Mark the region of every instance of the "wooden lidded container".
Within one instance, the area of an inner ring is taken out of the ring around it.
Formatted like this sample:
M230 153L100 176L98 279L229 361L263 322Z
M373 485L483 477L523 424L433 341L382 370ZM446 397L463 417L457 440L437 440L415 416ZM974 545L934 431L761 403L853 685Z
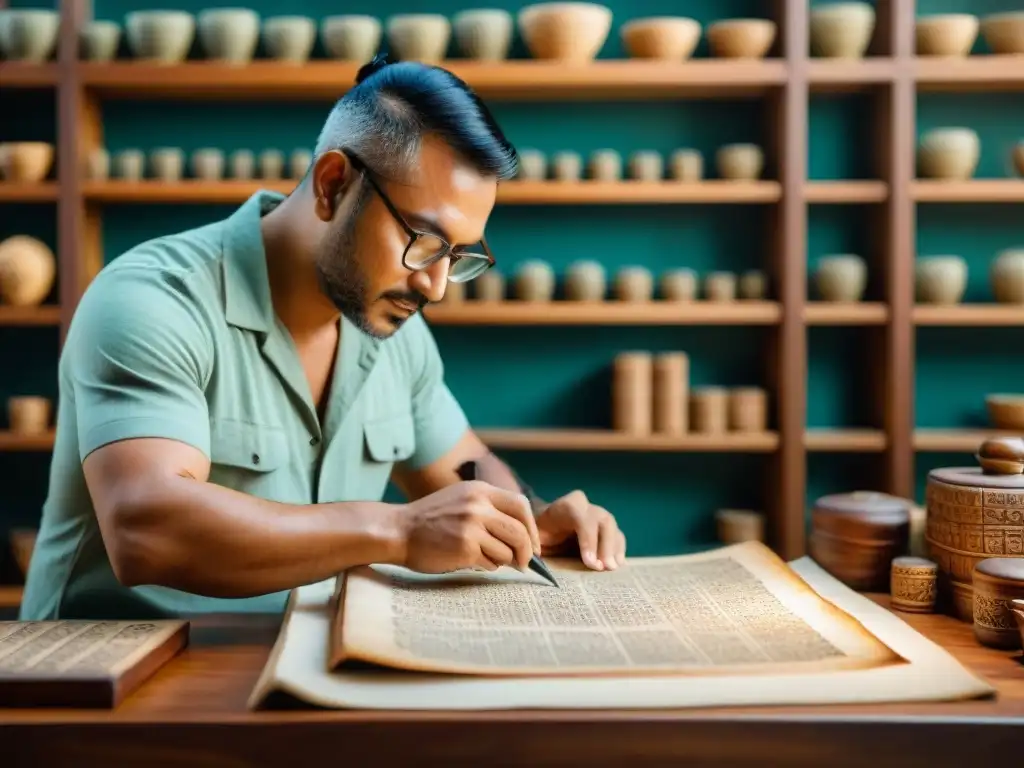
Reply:
M999 557L982 560L974 569L972 585L973 593L973 630L976 638L982 645L1007 650L1021 649L1022 639L1013 610L1012 601L1024 598L1024 559Z
M968 622L974 621L973 578L977 564L988 558L1024 558L1024 474L1024 441L1020 438L992 438L984 442L976 455L980 466L939 468L929 472L926 494L928 557L938 564L938 601L940 610Z
M907 554L909 542L910 516L911 501L882 493L866 491L857 491L852 493L823 496L816 501L812 511L812 531L809 538L809 553L814 560L832 575L855 590L885 592L890 588L892 559Z

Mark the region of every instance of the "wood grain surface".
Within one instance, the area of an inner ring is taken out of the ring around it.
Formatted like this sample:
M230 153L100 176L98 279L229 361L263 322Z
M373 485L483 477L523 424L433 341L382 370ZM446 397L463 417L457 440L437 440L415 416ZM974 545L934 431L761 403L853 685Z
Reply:
M532 766L607 765L700 765L847 766L968 765L989 751L1009 756L1012 745L1024 743L1024 667L1021 651L996 651L977 644L968 625L945 616L900 614L906 621L999 688L995 699L935 704L753 708L708 710L567 712L561 711L452 712L330 711L299 708L249 713L245 703L276 637L279 619L267 617L201 619L193 622L191 646L112 713L77 710L0 710L0 737L5 765L144 764L148 766L237 766L324 763L341 759L348 765L382 761L397 765L528 765ZM887 606L887 596L873 596Z

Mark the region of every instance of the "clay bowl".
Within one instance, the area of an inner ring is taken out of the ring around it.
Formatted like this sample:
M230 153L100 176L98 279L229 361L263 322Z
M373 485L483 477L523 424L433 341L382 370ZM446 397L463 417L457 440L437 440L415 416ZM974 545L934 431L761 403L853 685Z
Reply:
M2 145L0 156L0 175L7 181L26 183L36 183L45 179L49 173L53 163L54 155L54 144L43 142L10 142Z
M605 42L611 29L612 15L610 8L596 3L576 2L549 2L529 5L521 8L517 16L517 26L526 46L534 59L555 60L570 63L584 63L595 59Z
M1024 303L1024 249L1006 249L998 253L993 260L990 270L990 277L991 287L995 300L1000 303L1006 303L1019 304Z
M322 20L320 32L322 43L329 57L336 59L361 63L369 62L378 51L383 31L382 23L374 16L355 14L328 16Z
M120 25L113 21L95 20L88 23L81 28L79 35L80 56L87 61L104 62L113 60L116 56L120 44L122 33Z
M663 16L634 19L621 26L620 33L623 45L629 56L634 58L679 61L689 59L693 54L699 42L701 34L701 26L696 20L684 17Z
M867 50L874 32L876 17L874 8L866 2L834 2L810 9L809 25L811 54L819 57L853 59L862 58Z
M260 17L254 10L242 8L208 8L199 13L197 19L198 34L202 48L208 59L230 64L245 64L252 60L259 40L260 28Z
M50 293L56 277L56 258L52 250L42 241L28 235L13 235L0 242L0 303L15 306L38 306Z
M972 14L951 13L921 16L916 20L915 31L915 41L917 55L930 56L963 57L969 55L977 38L979 30L979 19Z
M977 132L969 128L960 127L937 128L927 132L921 138L918 150L918 164L921 175L927 178L949 180L964 180L973 177L980 158L980 140Z
M0 55L9 60L36 63L44 62L52 57L56 49L60 23L60 17L58 11L43 9L7 9L0 12Z
M1024 429L1024 394L999 394L986 395L986 407L991 424L995 429L1018 430Z
M723 180L738 181L754 181L761 177L764 167L764 152L758 145L750 143L735 143L720 147L716 152L715 158L718 174Z
M961 256L935 256L918 258L916 265L916 291L918 300L924 303L949 305L960 303L966 288L968 273L966 261Z
M982 17L980 21L980 33L994 54L1015 54L1024 53L1024 11L1017 11L992 14Z
M309 59L316 37L316 23L314 19L302 16L275 16L264 20L262 26L262 35L265 48L269 57L275 60L288 63L304 63Z
M821 298L826 301L843 302L860 301L866 288L867 278L867 268L865 260L857 254L833 254L824 256L819 259L814 277L814 283Z
M196 24L195 18L192 14L181 11L135 11L126 15L125 29L129 46L135 58L157 64L174 64L182 62L187 57L195 36Z
M756 59L765 57L773 45L777 32L777 25L772 21L764 19L728 19L709 24L706 34L712 56L722 58Z
M386 33L391 46L400 59L430 63L437 63L445 58L452 32L451 24L447 17L439 14L400 14L390 17L386 23Z
M23 577L27 575L37 536L37 531L33 529L15 528L9 531L11 549L15 562Z
M485 61L498 61L506 59L511 45L514 27L512 15L507 11L500 9L472 9L459 12L452 18L452 25L457 46L460 52L469 59Z

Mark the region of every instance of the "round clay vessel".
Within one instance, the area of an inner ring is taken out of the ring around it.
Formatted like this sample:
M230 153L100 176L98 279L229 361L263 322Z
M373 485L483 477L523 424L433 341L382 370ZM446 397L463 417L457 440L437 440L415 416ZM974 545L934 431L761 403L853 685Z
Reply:
M126 15L125 28L128 44L135 58L157 64L176 64L185 60L194 41L196 30L196 21L192 14L181 11L134 11Z
M735 274L725 271L710 272L705 278L704 285L704 294L707 301L724 302L732 301L736 298L737 282Z
M916 265L916 286L917 300L924 303L950 305L959 303L962 299L967 285L968 271L966 260L961 256L950 255L946 256L932 256L918 258Z
M948 13L919 16L915 21L915 46L917 55L926 56L964 57L970 54L978 36L979 28L979 19L975 15L963 13Z
M519 160L517 178L523 180L539 181L547 178L547 160L545 155L538 150L532 149L524 149L518 152Z
M865 2L832 2L811 8L809 19L810 47L812 55L827 58L858 59L863 57L868 48L875 28L876 16L873 6Z
M990 275L992 291L996 302L1018 304L1024 303L1024 248L1019 249L1007 249L997 253L992 263Z
M475 299L479 301L496 302L504 301L506 288L504 275L498 270L493 268L483 273L473 281L475 295Z
M704 176L703 157L698 149L681 148L673 151L669 159L669 177L678 181L693 182L700 181Z
M155 148L150 154L150 164L153 177L162 181L177 181L184 175L185 159L185 153L179 148L171 148Z
M707 27L706 34L711 55L715 57L724 58L758 59L766 56L774 43L777 32L777 25L772 21L764 19L749 19L737 18L714 22Z
M538 260L529 260L520 265L515 277L515 293L517 298L524 301L549 301L553 298L556 282L554 271L548 263Z
M983 645L1004 650L1020 650L1022 638L1013 614L1011 601L1024 599L1024 560L1013 557L994 557L978 562L972 575L973 595L973 631L977 640Z
M753 510L731 509L720 509L715 511L715 518L717 537L720 542L727 545L750 541L764 541L764 514Z
M95 20L87 23L82 27L79 34L80 54L83 59L96 62L108 62L116 58L122 35L121 25L113 21L101 20Z
M230 156L228 162L230 176L235 179L242 179L246 180L251 179L255 175L256 161L254 153L251 150L244 149L234 151Z
M111 170L111 161L109 152L103 148L97 148L90 151L86 157L85 168L85 174L88 179L97 181L109 179Z
M695 19L679 16L656 16L630 20L621 26L620 33L624 49L631 58L652 59L670 61L681 61L691 58L700 40L701 34L701 25Z
M276 16L265 19L262 25L262 35L265 48L270 58L281 62L298 64L306 62L309 58L316 39L316 23L313 18L302 16Z
M114 155L112 164L115 176L127 181L137 181L143 179L145 168L145 158L144 154L141 150L133 149L126 149L118 152Z
M819 259L814 281L821 298L826 301L847 302L860 301L866 288L867 278L867 269L865 260L858 255L850 254L826 255Z
M629 159L629 177L635 180L649 182L662 181L664 173L664 161L660 153L650 150L642 150L632 153Z
M37 183L43 181L48 175L53 164L54 154L54 144L43 142L10 142L3 145L3 151L0 155L0 176L8 181L26 183Z
M667 270L659 278L659 292L662 298L671 301L693 301L697 296L699 279L696 270L684 267Z
M215 148L204 148L193 152L190 159L191 173L193 177L206 180L218 180L223 177L225 161L223 152Z
M641 266L629 266L618 269L615 278L615 295L620 301L635 302L649 301L653 295L653 277L650 270Z
M559 151L554 154L552 158L552 170L554 178L559 181L566 182L573 182L578 181L582 178L583 168L582 158L579 153L572 151Z
M506 59L511 45L514 28L513 17L508 11L501 9L471 9L456 13L452 20L452 25L456 44L460 52L469 59L485 61L497 61Z
M565 292L567 300L578 301L600 301L604 299L607 291L606 282L606 272L601 263L591 260L582 260L574 262L568 266L565 276Z
M15 306L37 306L44 301L52 289L56 275L56 259L52 250L43 242L33 237L25 235L13 235L0 242L0 303Z
M403 60L436 63L444 60L451 36L451 24L446 16L438 14L422 13L424 14L398 14L389 18L386 23L386 30L388 39L397 56Z
M273 149L268 149L261 152L258 157L257 162L260 177L267 180L279 180L283 176L285 160L284 153L279 150Z
M977 132L970 128L958 127L932 129L921 136L919 144L918 159L920 172L923 177L936 179L963 180L971 178L976 170L980 156L980 140Z
M296 149L290 154L288 162L288 173L290 178L295 179L303 179L313 161L313 152L303 149Z
M589 174L590 178L597 181L612 182L620 180L622 175L622 158L619 152L611 149L604 149L593 152L589 161Z
M1024 395L1018 394L993 393L986 396L985 403L991 425L997 429L1018 431L1024 428Z
M49 427L51 419L51 404L47 398L35 396L15 396L8 399L8 419L10 430L15 433L28 435L45 433Z
M980 31L988 46L994 54L1015 54L1024 53L1024 11L1011 11L992 14L982 17L980 21Z
M197 28L201 46L208 59L230 64L245 64L252 60L259 40L260 26L260 15L253 10L244 8L208 8L199 12L197 19Z
M723 146L716 151L716 164L719 175L722 179L736 181L751 181L756 180L761 176L764 165L764 152L758 145L750 143L737 143Z
M747 270L739 278L737 291L740 299L749 300L760 300L765 298L767 291L767 277L763 271L759 270Z
M54 10L33 8L31 9L8 9L0 10L0 55L10 61L18 61L30 63L41 63L52 58L57 44L60 22L60 14Z
M381 22L373 16L357 14L344 14L325 17L321 23L321 39L328 56L335 59L364 63L370 61L379 49L383 31Z
M521 8L517 15L517 27L532 58L577 63L583 63L595 59L603 46L611 29L612 17L611 9L603 5L585 2L548 2L528 5Z

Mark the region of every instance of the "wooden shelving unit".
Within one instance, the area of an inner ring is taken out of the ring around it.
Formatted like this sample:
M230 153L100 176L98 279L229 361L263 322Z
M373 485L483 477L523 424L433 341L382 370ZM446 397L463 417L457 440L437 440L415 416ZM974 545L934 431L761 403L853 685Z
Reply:
M59 325L61 320L60 308L56 306L22 307L0 305L0 327L11 326L42 326Z
M0 431L0 452L16 451L23 452L29 452L48 451L53 447L55 435L52 431L35 435L18 434L7 431Z
M774 219L764 265L773 286L771 301L729 303L573 304L480 303L440 304L425 311L435 325L652 325L764 325L771 335L768 386L774 404L769 434L640 438L598 430L482 430L494 447L579 451L762 452L771 462L772 489L767 495L770 543L787 559L804 553L806 462L810 452L874 453L884 471L883 490L902 496L913 496L915 451L971 450L987 432L913 430L914 336L916 325L1024 325L1024 310L998 306L923 307L914 305L915 205L931 203L1024 203L1024 180L979 179L952 184L914 179L915 101L917 91L999 91L1024 88L1024 68L1019 57L982 56L960 61L919 59L914 56L915 2L882 1L871 56L861 61L809 59L807 5L803 0L776 0L773 7L781 29L772 57L762 61L700 59L678 63L610 59L572 66L539 61L451 62L447 65L487 99L566 100L716 98L763 98L770 120L766 179L756 183L597 183L511 182L501 186L499 205L634 205L747 204L764 206ZM88 182L82 176L85 153L104 144L100 102L113 99L334 100L353 81L357 68L350 63L315 61L298 67L262 61L236 68L202 61L162 67L132 61L98 64L77 61L77 32L90 13L88 0L60 0L64 20L57 62L31 67L0 63L2 87L55 87L58 94L58 182L30 187L0 186L0 202L56 202L59 211L60 309L0 310L0 325L60 324L62 338L82 292L102 263L99 221L105 204L227 204L242 202L259 186L288 191L293 182ZM878 337L877 424L865 429L807 429L808 329L823 325L874 327ZM808 300L807 222L809 205L867 205L879 216L873 255L877 299L850 304L828 304ZM813 93L870 93L876 106L873 142L880 149L873 179L827 181L807 178L808 103ZM0 450L42 450L52 444L52 435L29 440L0 433Z

